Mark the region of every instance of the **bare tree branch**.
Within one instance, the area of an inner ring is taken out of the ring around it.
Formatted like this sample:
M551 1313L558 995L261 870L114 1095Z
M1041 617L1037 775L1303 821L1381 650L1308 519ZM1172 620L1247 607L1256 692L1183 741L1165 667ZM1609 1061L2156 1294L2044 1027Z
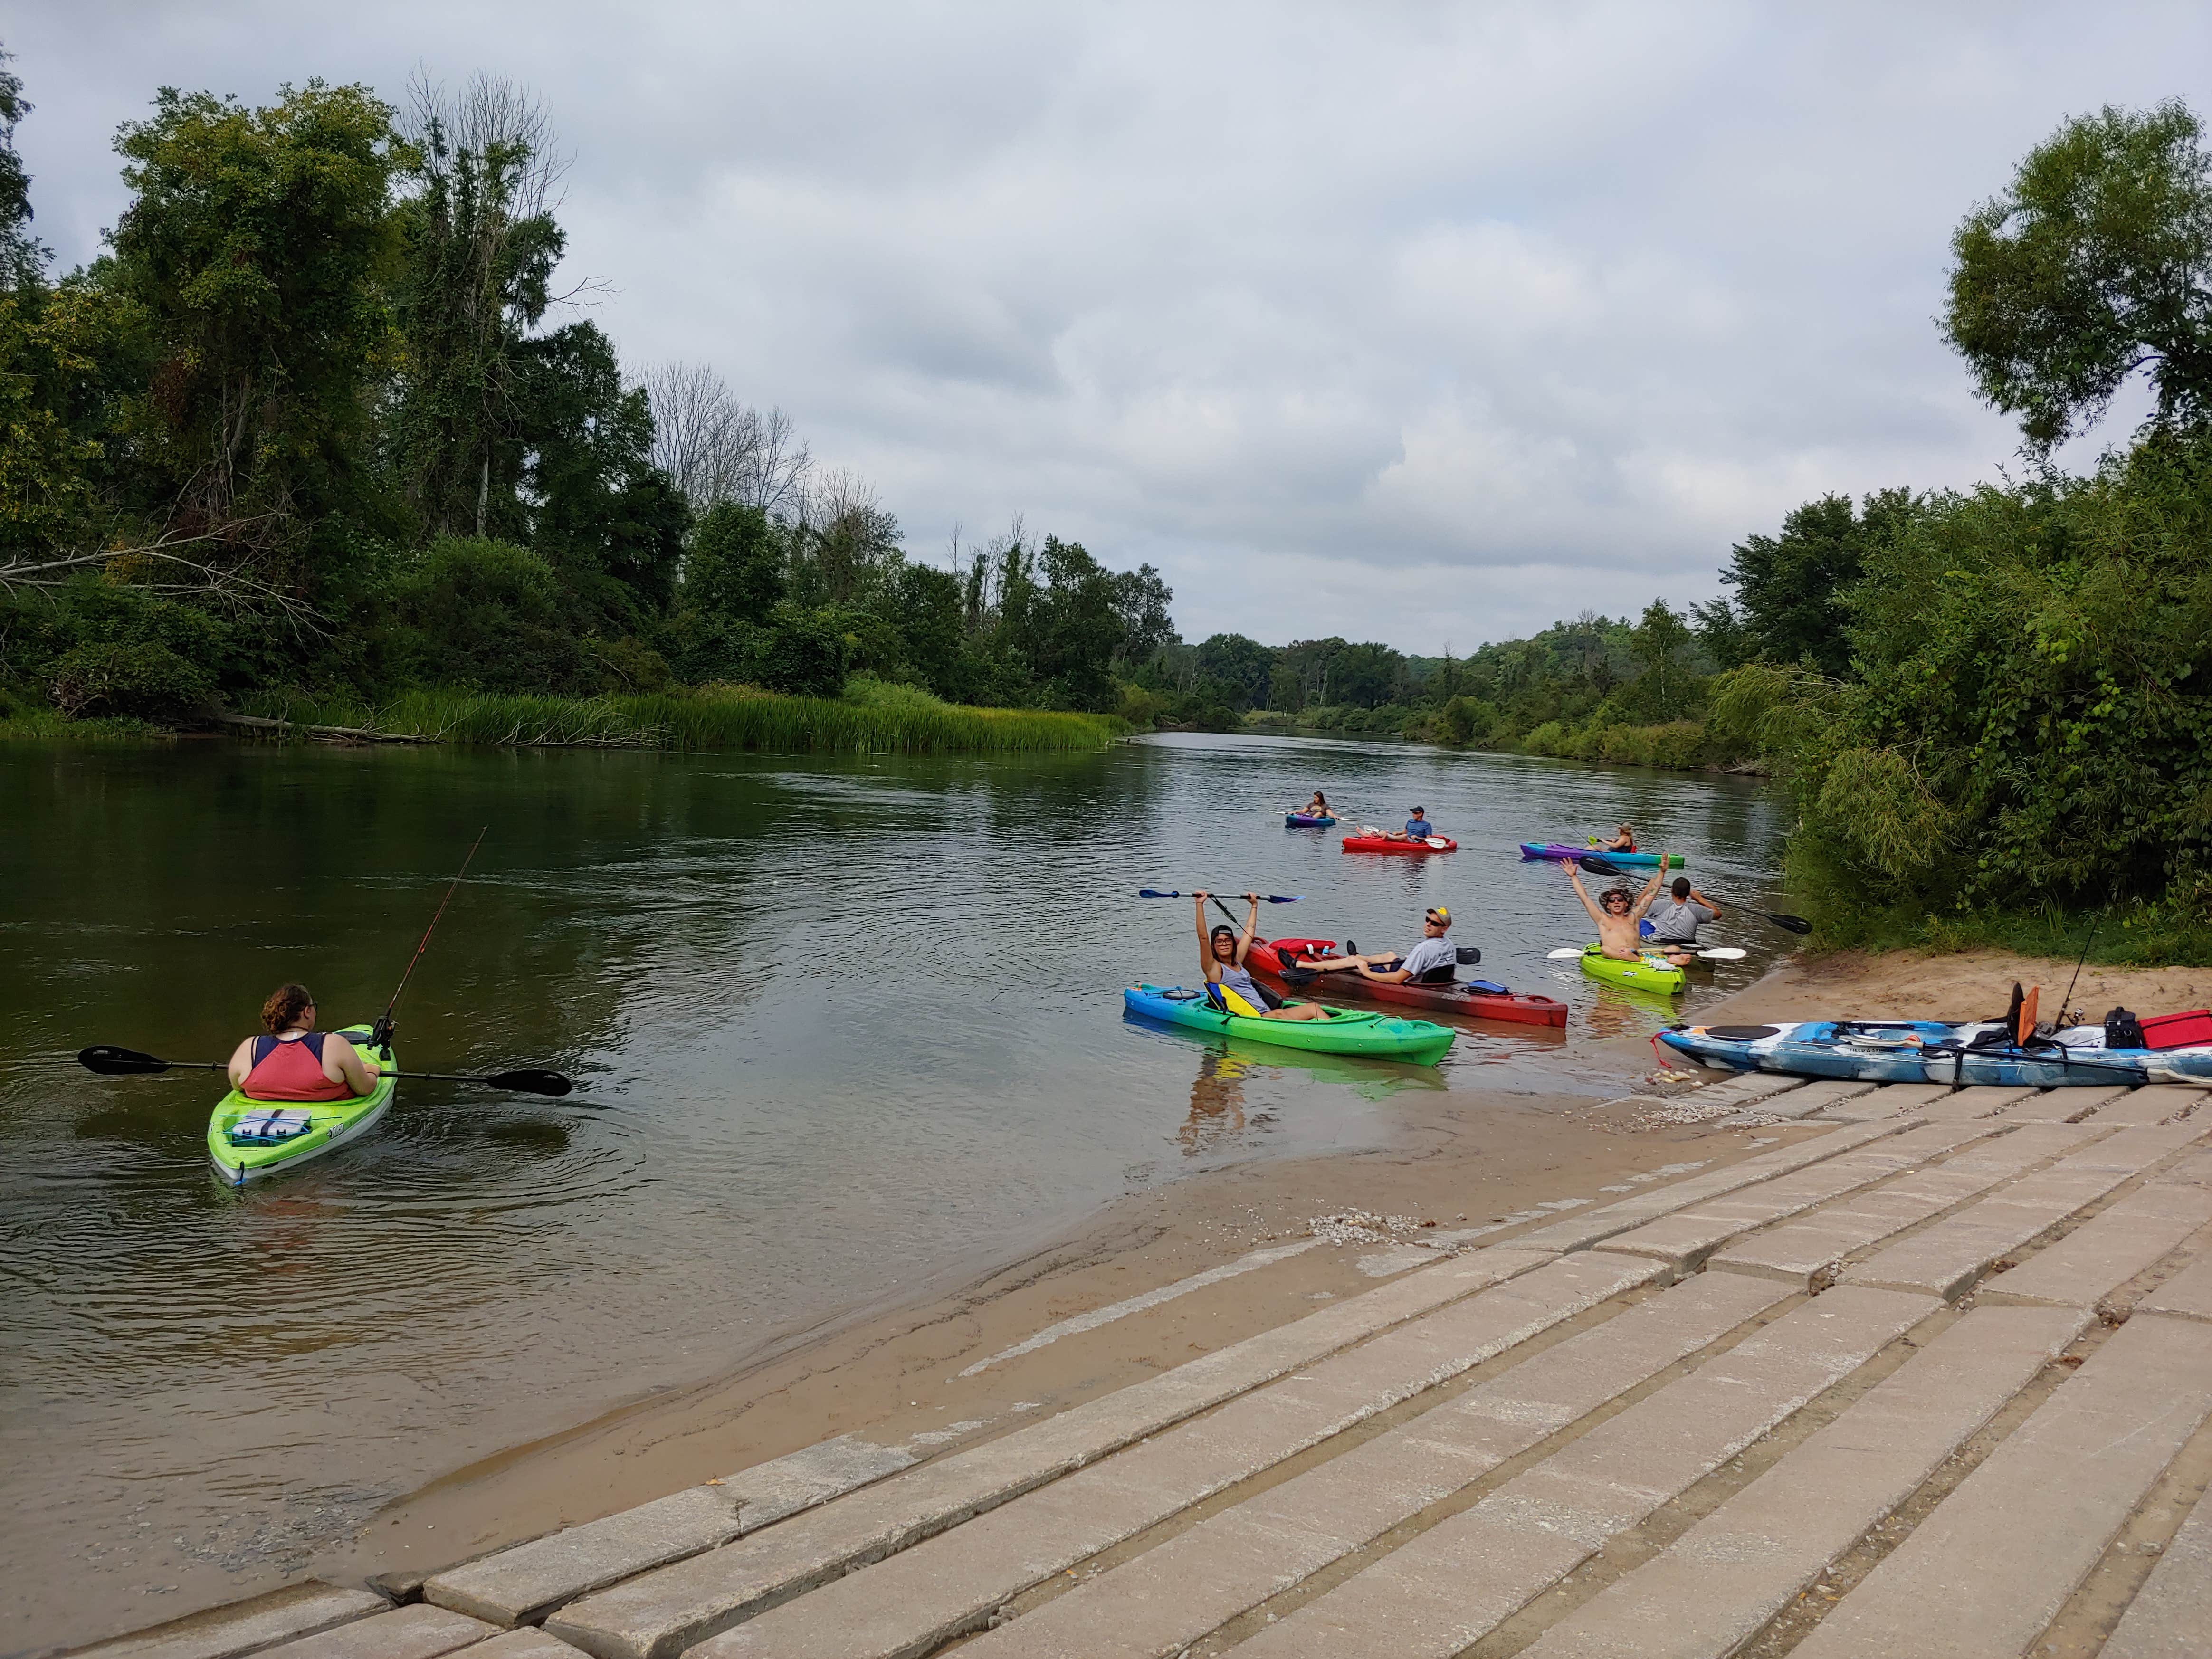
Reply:
M185 554L179 549L237 546L239 526L198 534L164 533L153 541L131 546L0 559L0 591L12 598L20 589L38 592L59 588L80 574L97 569L151 594L209 599L231 610L274 610L296 635L329 635L327 618L295 594L263 580L243 566Z
M805 517L806 489L814 462L786 411L773 408L764 412L738 402L719 373L703 364L670 362L650 366L642 379L656 421L653 459L701 512L727 501L758 508L793 520Z

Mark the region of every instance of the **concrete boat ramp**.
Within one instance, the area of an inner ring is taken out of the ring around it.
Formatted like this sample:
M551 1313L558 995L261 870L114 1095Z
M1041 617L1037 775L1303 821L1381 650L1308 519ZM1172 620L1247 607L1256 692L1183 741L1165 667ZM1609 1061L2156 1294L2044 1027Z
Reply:
M1890 1088L1748 1078L1729 1085L1752 1121L1798 1121L1819 1133L1434 1258L1300 1319L983 1442L927 1457L848 1437L378 1592L313 1583L84 1650L107 1659L422 1659L458 1651L477 1659L920 1659L1172 1656L1708 1659L1742 1652L1832 1659L2090 1654L2137 1659L2212 1654L2212 1117L2203 1091Z

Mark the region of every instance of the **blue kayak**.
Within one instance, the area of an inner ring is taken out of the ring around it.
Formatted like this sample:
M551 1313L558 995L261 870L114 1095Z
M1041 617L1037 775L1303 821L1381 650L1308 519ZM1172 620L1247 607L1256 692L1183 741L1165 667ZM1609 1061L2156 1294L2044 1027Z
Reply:
M1339 821L1333 816L1313 815L1299 812L1285 813L1285 827L1315 827L1326 828L1332 827Z
M2212 1072L2212 1054L2104 1048L2102 1027L2081 1027L2022 1045L2012 1041L2003 1022L1817 1021L1761 1024L1680 1027L1658 1033L1658 1042L1705 1066L1718 1069L1885 1083L1922 1082L1948 1085L2051 1087L2077 1085L2127 1086L2149 1081L2154 1075L2183 1080L2199 1059Z

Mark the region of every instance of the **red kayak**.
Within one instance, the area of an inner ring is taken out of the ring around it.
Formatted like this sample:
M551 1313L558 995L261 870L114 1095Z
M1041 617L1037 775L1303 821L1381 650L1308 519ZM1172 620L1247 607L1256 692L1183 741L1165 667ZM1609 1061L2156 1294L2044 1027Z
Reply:
M1455 841L1442 837L1422 841L1397 840L1379 836L1348 836L1342 839L1341 847L1344 852L1419 854L1455 851L1457 844Z
M1325 975L1297 988L1302 991L1323 990L1351 998L1407 1005L1450 1013L1530 1024L1564 1027L1569 1012L1565 1003L1543 995L1477 990L1463 986L1376 983L1350 969ZM1255 939L1246 957L1249 970L1283 983L1285 963L1334 957L1339 953L1334 940L1291 938L1269 941Z

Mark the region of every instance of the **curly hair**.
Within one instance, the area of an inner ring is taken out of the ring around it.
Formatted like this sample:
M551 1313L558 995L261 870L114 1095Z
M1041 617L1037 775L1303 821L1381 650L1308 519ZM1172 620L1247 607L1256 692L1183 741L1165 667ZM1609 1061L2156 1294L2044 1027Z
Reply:
M314 1005L314 999L307 988L298 982L289 982L281 986L268 997L262 1010L263 1023L270 1032L280 1034L290 1027L302 1011Z
M1606 890L1601 896L1600 902L1601 905L1616 897L1633 906L1636 896L1629 888L1620 885L1615 885Z

